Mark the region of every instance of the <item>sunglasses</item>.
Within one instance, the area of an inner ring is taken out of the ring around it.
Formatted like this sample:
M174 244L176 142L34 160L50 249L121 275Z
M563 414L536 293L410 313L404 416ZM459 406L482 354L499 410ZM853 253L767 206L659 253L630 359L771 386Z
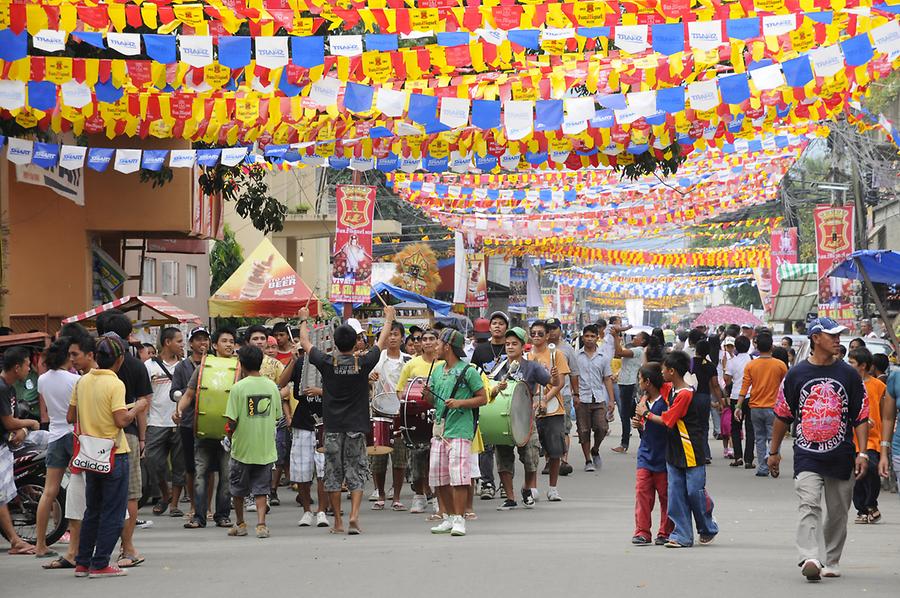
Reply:
M420 342L423 340L422 336L413 336L412 338L413 342Z
M532 337L543 337L547 334L545 332L541 331L532 331L531 334Z

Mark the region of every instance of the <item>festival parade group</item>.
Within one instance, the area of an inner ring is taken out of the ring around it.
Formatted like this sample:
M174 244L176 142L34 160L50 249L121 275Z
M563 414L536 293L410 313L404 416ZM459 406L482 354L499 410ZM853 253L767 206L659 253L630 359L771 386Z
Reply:
M685 548L712 543L719 532L705 471L719 450L732 467L753 471L756 476L778 478L785 436L793 438L793 476L799 515L796 533L797 563L808 581L837 576L852 507L858 524L878 524L881 479L900 467L900 431L893 430L900 400L900 373L891 374L887 356L870 353L863 335L853 342L845 361L839 336L848 330L827 318L816 318L805 327L811 351L800 361L789 335L776 343L770 328L745 326L696 327L669 344L661 329L629 335L618 315L583 326L575 349L557 318L518 325L500 310L476 321L474 339L452 326L408 327L397 321L394 307L384 306L384 324L373 339L353 317L324 329L302 308L295 324L253 325L240 335L232 328L161 328L157 343L132 350L132 320L115 308L97 315L95 332L67 323L37 362L40 418L17 418L15 384L29 377L32 363L26 348L6 350L0 386L0 525L11 543L10 555L36 555L45 569L71 569L76 577L117 577L145 561L134 540L142 488L140 460L159 498L152 513L183 518L186 531L216 526L229 536L270 537L266 514L281 504L277 489L286 480L303 510L298 526L326 528L334 535L363 533L362 505L367 484L372 479L371 510L408 511L426 518L432 534L459 537L477 529L474 499L489 500L501 512L564 501L565 476L602 469L601 445L618 413L623 433L612 453L637 452L633 544ZM11 454L42 421L49 421L46 488L39 508L36 546L17 537L6 505L15 495ZM67 552L57 554L45 543L49 509L67 469L71 471L65 501L69 540ZM408 507L401 496L408 482L414 492ZM547 476L544 492L539 492L539 473ZM525 475L515 482L516 459ZM817 533L825 534L822 554Z

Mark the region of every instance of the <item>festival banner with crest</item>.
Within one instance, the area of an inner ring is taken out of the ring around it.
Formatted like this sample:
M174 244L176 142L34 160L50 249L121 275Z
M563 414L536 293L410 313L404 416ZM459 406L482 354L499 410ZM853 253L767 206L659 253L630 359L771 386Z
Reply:
M852 290L852 280L825 276L835 265L842 261L854 251L853 233L854 229L854 211L852 206L839 206L817 205L814 210L814 222L816 234L817 261L819 284L818 311L819 315L831 318L851 327L855 326L855 317L851 300Z
M332 282L330 296L331 301L338 302L369 303L371 289L373 221L376 190L374 186L338 185L336 189L337 217L333 258Z

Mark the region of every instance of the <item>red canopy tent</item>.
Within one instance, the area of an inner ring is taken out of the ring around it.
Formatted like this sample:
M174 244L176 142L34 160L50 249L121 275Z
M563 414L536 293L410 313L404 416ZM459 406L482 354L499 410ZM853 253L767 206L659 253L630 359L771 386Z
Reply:
M191 323L201 324L201 320L198 316L182 309L158 297L148 296L125 296L125 297L100 305L82 313L70 317L63 320L63 324L86 321L95 319L97 315L105 311L116 308L124 312L138 310L138 315L135 319L142 322L146 325L153 326L168 324ZM143 309L147 309L156 314L155 318L145 319L141 317Z

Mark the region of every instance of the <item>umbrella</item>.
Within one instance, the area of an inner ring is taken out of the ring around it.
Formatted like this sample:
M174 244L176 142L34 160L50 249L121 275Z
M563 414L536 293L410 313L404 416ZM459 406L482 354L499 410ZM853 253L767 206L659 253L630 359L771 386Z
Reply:
M693 327L701 326L714 327L720 325L727 325L732 324L758 326L764 324L761 320L748 311L734 306L723 305L707 309L692 323Z
M827 276L860 280L864 281L870 295L875 303L881 318L896 349L900 344L886 311L872 282L887 284L900 284L900 253L888 250L860 250L852 253L842 262L833 267Z

